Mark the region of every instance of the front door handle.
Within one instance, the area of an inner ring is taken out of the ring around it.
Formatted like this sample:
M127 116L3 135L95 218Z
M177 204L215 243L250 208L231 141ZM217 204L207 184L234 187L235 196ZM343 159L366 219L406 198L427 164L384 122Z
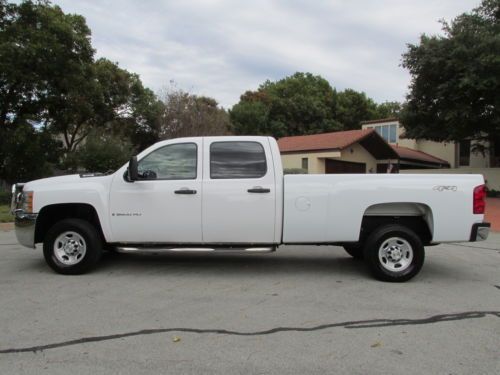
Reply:
M173 193L178 194L191 195L196 194L197 192L196 190L192 190L187 188L182 188L178 190L173 191L175 192Z
M258 186L247 190L250 193L270 193L271 190L268 188L263 188Z

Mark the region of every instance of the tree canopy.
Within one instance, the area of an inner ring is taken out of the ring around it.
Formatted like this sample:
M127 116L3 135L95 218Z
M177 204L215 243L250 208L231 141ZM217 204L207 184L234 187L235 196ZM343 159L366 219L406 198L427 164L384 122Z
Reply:
M465 13L457 17L449 23L442 21L444 36L432 36L422 35L419 44L410 44L407 51L403 56L403 66L409 70L412 79L406 105L402 115L402 121L408 137L429 139L439 141L459 141L465 139L490 140L500 133L500 0L483 0L480 6L469 13Z
M233 131L237 134L254 134L271 135L277 138L293 135L312 134L340 130L359 129L361 121L394 116L399 110L399 104L395 102L378 105L364 93L349 89L338 92L324 78L308 73L298 73L275 82L266 81L255 91L247 91L241 96L240 101L230 110L230 116L233 127Z
M160 115L157 131L157 135L158 139L166 139L178 137L227 135L229 132L229 120L227 112L223 109L219 107L217 102L213 99L208 97L192 95L182 90L176 89L172 89L165 93L163 101L163 108Z
M78 15L64 14L60 8L43 1L24 1L18 5L9 3L5 0L0 0L0 128L29 120L42 121L46 119L48 102L55 102L57 94L61 98L75 85L88 83L94 53L90 40L90 30L87 26L83 17Z
M233 125L233 129L236 134L256 134L271 135L277 138L288 135L311 134L337 130L341 127L335 116L337 93L324 78L308 73L296 73L291 76L275 82L266 81L255 91L248 91L241 96L240 102L235 105L230 112L230 117Z
M101 129L101 133L112 130L110 134L129 137L136 148L143 148L157 140L154 135L162 108L162 104L151 90L144 87L138 75L129 72L121 68L115 63L103 58L96 60L91 42L91 32L83 16L64 13L61 8L46 1L23 1L18 4L0 0L0 177L11 183L15 178L32 179L47 174L47 163L66 165L65 160L95 129ZM47 155L44 148L50 139L52 151ZM22 137L30 138L24 141L26 151L22 146Z
M378 107L376 103L371 99L367 97L365 93L356 91L351 89L346 89L338 94L337 107L336 114L337 112L337 119L342 125L343 130L359 129L361 121L370 120L379 118Z

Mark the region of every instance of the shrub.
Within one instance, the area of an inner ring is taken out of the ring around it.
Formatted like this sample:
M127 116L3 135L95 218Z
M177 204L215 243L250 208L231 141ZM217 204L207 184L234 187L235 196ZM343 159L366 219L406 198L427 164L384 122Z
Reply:
M77 164L88 172L103 172L114 171L124 164L130 158L134 152L132 145L129 141L117 136L97 133L95 133L88 136L84 145L71 157L77 159L72 162Z
M11 192L4 190L0 190L0 205L10 205L11 201Z
M285 168L284 170L284 174L308 174L308 171L306 169L298 168Z
M487 192L487 196L490 197L500 197L500 191L493 189L488 189Z

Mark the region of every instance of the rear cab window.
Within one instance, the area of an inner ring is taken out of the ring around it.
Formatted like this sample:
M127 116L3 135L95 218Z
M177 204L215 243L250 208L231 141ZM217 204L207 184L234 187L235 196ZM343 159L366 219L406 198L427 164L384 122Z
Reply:
M210 179L257 179L265 176L268 169L265 150L261 143L253 141L222 141L210 143Z

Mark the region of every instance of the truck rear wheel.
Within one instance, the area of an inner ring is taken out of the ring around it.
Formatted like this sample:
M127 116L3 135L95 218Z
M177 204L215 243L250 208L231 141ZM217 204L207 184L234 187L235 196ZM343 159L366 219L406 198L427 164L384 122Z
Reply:
M363 247L362 244L351 244L349 245L343 245L344 250L351 256L356 260L360 260L364 259Z
M63 274L80 274L84 273L94 266L99 261L102 251L102 243L99 234L94 226L85 220L77 219L66 219L57 223L48 231L44 241L43 248L44 256L47 263L54 271Z
M424 263L425 253L424 247L420 238L411 230L405 226L394 224L390 224L378 228L372 232L365 243L364 252L364 256L372 272L377 279L392 282L404 282L414 277L421 269Z

